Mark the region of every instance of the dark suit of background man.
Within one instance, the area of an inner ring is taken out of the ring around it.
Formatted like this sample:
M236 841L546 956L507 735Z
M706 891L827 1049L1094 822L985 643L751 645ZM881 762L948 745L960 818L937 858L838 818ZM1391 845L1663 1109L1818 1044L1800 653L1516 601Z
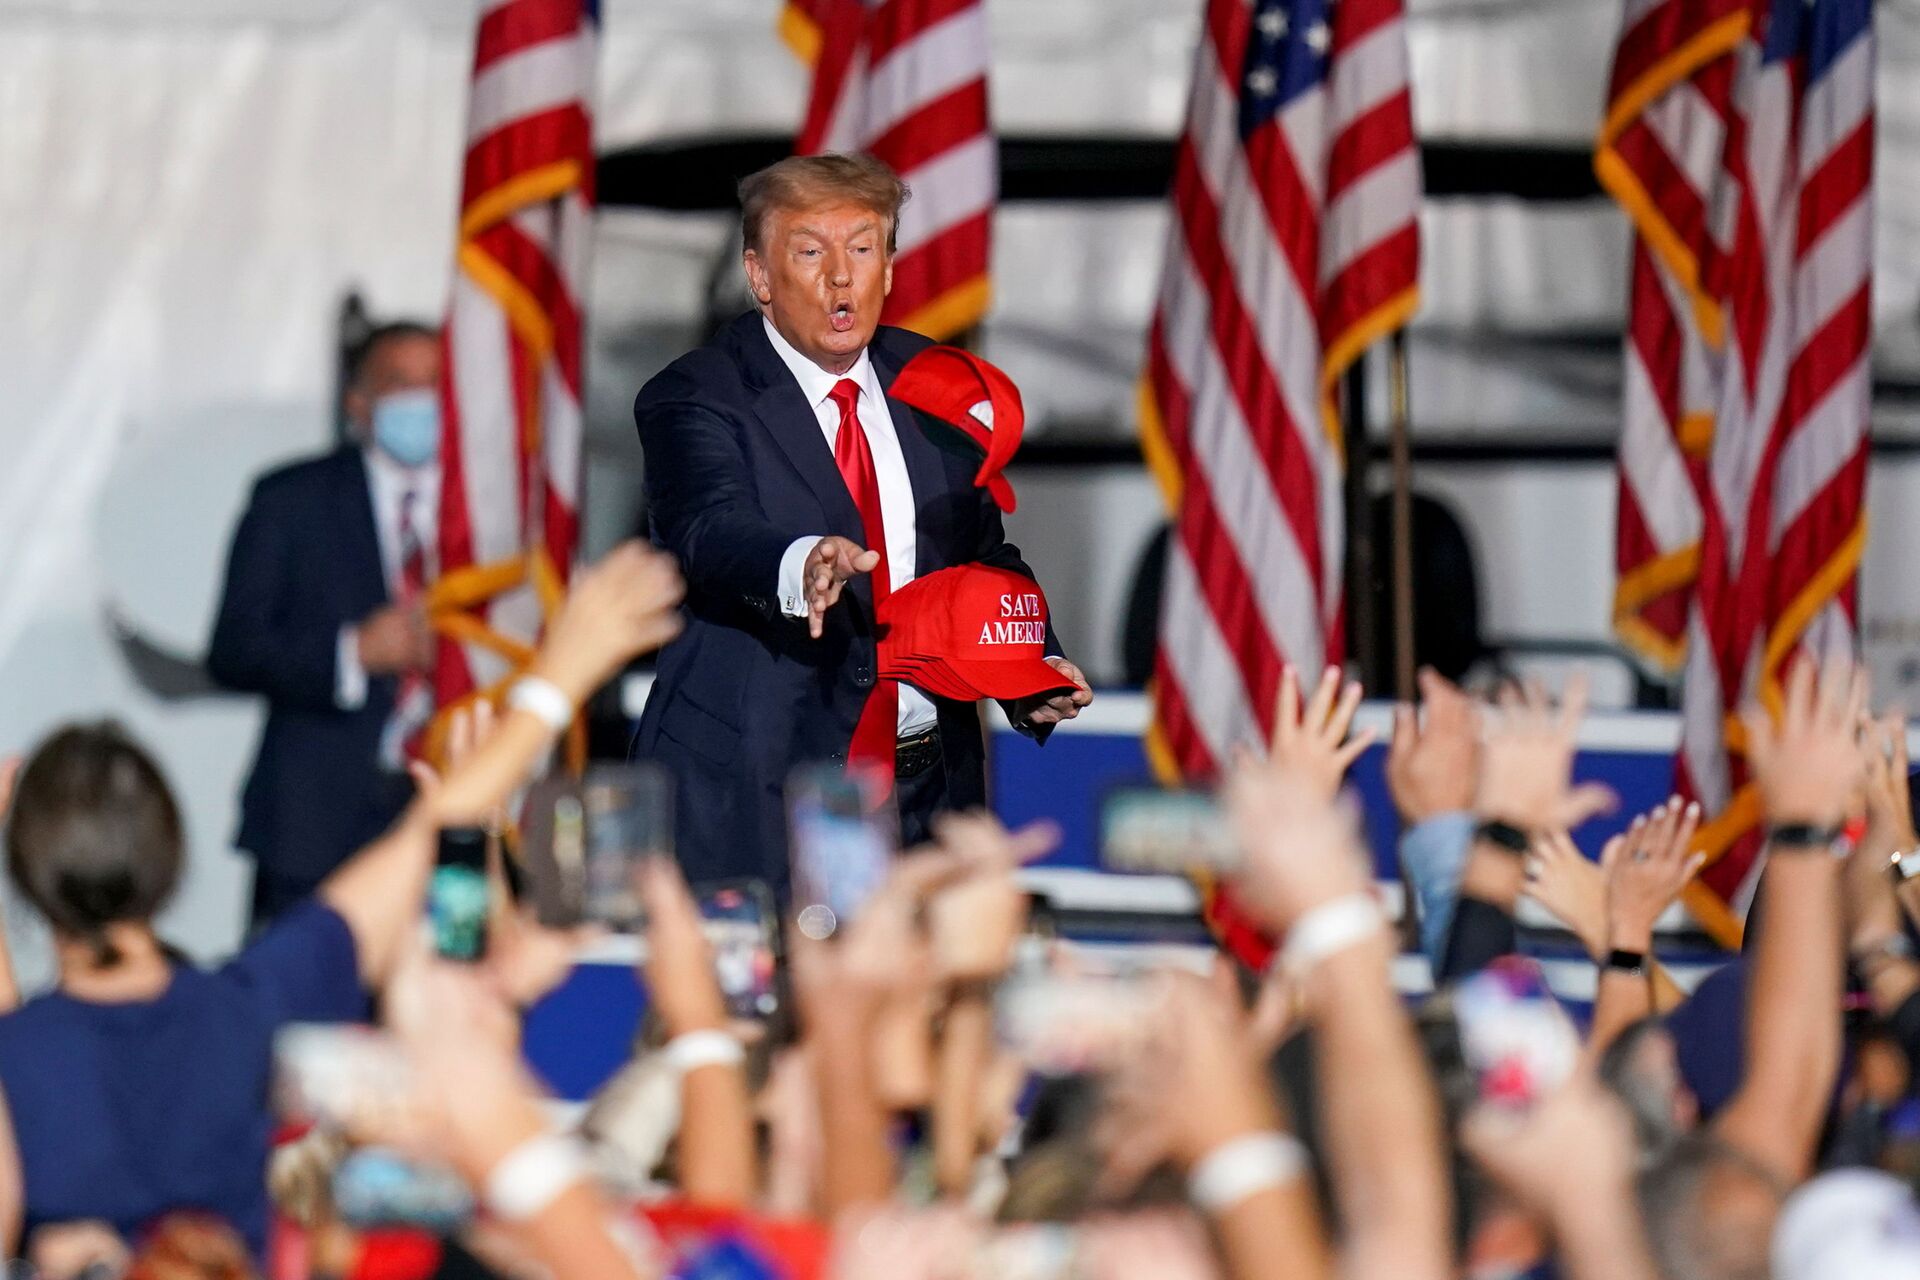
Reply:
M325 455L286 466L259 480L232 543L225 586L208 654L208 669L225 687L266 696L269 714L244 795L237 845L257 863L252 911L257 924L304 897L347 856L388 827L412 794L403 761L406 741L432 713L427 673L434 649L419 596L433 554L440 491L438 385L440 358L435 330L410 323L386 326L372 333L350 372L345 408L356 441Z
M805 761L844 760L876 676L872 572L879 561L846 474L877 484L891 588L957 563L983 562L1033 576L1003 532L999 509L971 482L979 460L958 457L933 445L907 406L886 399L885 388L928 339L877 323L891 282L894 237L905 188L889 169L868 157L829 155L788 159L742 182L744 266L758 309L732 322L712 343L677 360L642 389L636 403L653 541L677 555L688 586L686 630L660 655L657 679L639 725L635 755L661 760L678 780L677 845L692 879L759 875L783 890L787 880L783 786L792 768ZM984 743L976 708L901 685L896 718L896 784L904 841L922 840L935 811L985 804ZM1080 671L1049 648L1073 693L1008 707L1017 725L1039 736L1092 700ZM856 421L866 445L839 433Z

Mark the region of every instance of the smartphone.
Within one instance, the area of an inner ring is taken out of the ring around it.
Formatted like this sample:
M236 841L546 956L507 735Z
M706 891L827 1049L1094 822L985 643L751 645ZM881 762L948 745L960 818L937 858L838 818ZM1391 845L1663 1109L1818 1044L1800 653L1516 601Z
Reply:
M1154 997L1144 975L1016 973L1002 982L995 999L995 1024L999 1042L1021 1062L1038 1074L1052 1076L1074 1075L1105 1069L1141 1046Z
M1505 957L1456 985L1452 1000L1464 1060L1473 1073L1481 1101L1524 1110L1556 1091L1572 1073L1579 1059L1580 1041L1570 1019L1548 990L1537 962L1521 957Z
M671 775L651 764L592 767L579 782L563 774L552 775L533 786L528 796L522 830L527 876L538 919L551 928L593 922L621 932L638 932L643 916L635 884L635 869L644 858L673 855L673 787Z
M779 1010L777 987L776 911L771 891L763 881L749 879L699 886L694 890L707 938L713 953L716 972L730 1017L745 1019L765 1019Z
M351 1150L335 1168L330 1184L335 1211L346 1225L363 1230L407 1226L448 1236L473 1222L476 1206L468 1186L453 1169L438 1163L415 1159L385 1147L367 1146Z
M362 1131L384 1125L395 1117L405 1118L417 1096L411 1064L392 1034L377 1027L355 1024L295 1024L280 1029L273 1041L273 1083L275 1111L286 1119L303 1123L320 1123L346 1131Z
M823 940L851 921L884 880L898 840L898 826L889 789L881 777L865 770L849 770L833 765L803 766L791 775L787 789L793 901L796 925L806 936Z
M428 885L427 904L434 950L444 959L466 963L479 962L485 955L491 892L487 876L487 832L479 827L445 827L440 831L434 871Z
M1114 872L1184 874L1199 868L1221 875L1236 870L1240 861L1239 847L1223 811L1210 793L1193 790L1125 787L1107 793L1101 812L1101 853L1103 868Z

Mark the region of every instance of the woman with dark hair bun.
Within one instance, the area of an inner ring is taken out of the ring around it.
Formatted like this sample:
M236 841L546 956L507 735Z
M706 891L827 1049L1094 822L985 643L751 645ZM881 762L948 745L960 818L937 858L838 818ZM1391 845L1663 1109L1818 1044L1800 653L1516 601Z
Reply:
M56 988L0 1018L0 1257L16 1257L37 1228L97 1222L137 1248L151 1225L178 1209L211 1213L233 1225L259 1259L267 1243L272 1041L289 1022L358 1020L367 1012L366 990L385 983L419 921L439 827L480 823L550 748L557 732L550 716L515 708L413 803L391 831L362 850L225 965L205 972L185 963L157 937L152 922L177 885L184 859L182 824L167 783L149 756L116 724L64 727L41 744L19 773L7 834L7 872L17 891L48 918L54 933L60 980ZM630 658L676 633L682 586L670 559L629 544L578 576L527 677L576 708Z

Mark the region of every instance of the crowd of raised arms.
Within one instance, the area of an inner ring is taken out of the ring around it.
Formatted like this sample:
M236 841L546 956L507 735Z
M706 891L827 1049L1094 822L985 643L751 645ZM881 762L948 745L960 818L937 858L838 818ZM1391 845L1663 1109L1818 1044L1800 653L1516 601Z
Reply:
M1920 906L1887 867L1915 846L1901 717L1874 719L1858 667L1800 661L1773 708L1744 715L1744 748L1770 848L1743 949L1689 993L1659 964L1655 926L1698 868L1698 810L1670 802L1641 817L1591 861L1568 838L1602 801L1571 778L1584 692L1514 688L1488 706L1427 674L1419 706L1399 707L1386 753L1415 934L1435 973L1434 994L1412 1002L1395 984L1402 939L1384 912L1343 778L1371 736L1351 729L1362 691L1339 676L1284 680L1271 743L1238 759L1218 786L1240 854L1226 889L1278 949L1261 973L1228 960L1147 975L1131 1017L1087 1050L1083 1070L1036 1079L995 1037L996 987L1041 947L1016 870L1053 846L1052 829L1005 830L986 815L951 815L829 942L790 933L783 959L791 1015L745 1046L731 1028L693 896L670 861L641 871L649 1030L637 1052L677 1094L677 1124L640 1180L609 1181L589 1135L554 1136L555 1111L521 1059L521 1011L559 983L581 936L544 929L502 894L485 963L449 964L421 942L422 906L442 826L494 822L554 746L553 717L518 708L461 720L441 774L424 772L404 818L226 966L197 980L152 930L182 863L179 815L148 759L113 725L75 726L48 738L13 778L7 847L12 888L53 925L59 988L0 1016L0 1243L36 1276L245 1276L273 1268L272 1234L300 1228L311 1275L363 1275L359 1240L333 1227L322 1168L345 1147L377 1140L451 1167L480 1207L458 1245L478 1275L590 1278L775 1275L711 1257L689 1270L644 1210L664 1202L808 1228L825 1244L793 1273L842 1277L1357 1277L1386 1280L1555 1275L1577 1280L1920 1276L1920 1223L1906 1182L1920 1167L1909 1064L1920 1051L1920 965L1908 940ZM1515 915L1522 896L1550 910L1594 957L1595 997L1564 1071L1490 1085L1463 1030L1487 980L1525 986ZM409 1105L335 1132L275 1138L266 1044L286 1023L375 1017L406 1050ZM579 575L532 667L575 703L675 633L683 585L666 557L630 544Z

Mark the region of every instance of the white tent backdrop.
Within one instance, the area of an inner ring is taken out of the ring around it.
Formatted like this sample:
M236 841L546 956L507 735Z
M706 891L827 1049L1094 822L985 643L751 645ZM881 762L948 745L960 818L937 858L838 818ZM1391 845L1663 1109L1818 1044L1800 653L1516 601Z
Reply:
M243 699L160 699L135 679L108 625L117 614L160 644L197 656L209 627L227 538L252 475L329 440L335 313L345 291L360 288L377 314L437 315L447 282L473 0L0 0L0 402L0 751L23 748L66 718L116 715L158 750L185 803L195 857L167 931L191 953L217 955L237 938L245 896L245 865L228 851L237 791L261 713ZM1423 136L1582 141L1596 123L1617 5L1589 0L1413 0L1417 114ZM1003 130L1172 136L1180 122L1201 0L994 0L994 111ZM725 131L786 131L798 118L805 77L774 35L775 0L605 0L601 132L604 146ZM1011 209L1002 218L996 327L1049 326L1102 336L1115 367L1083 384L1004 352L1041 412L1124 421L1126 384L1157 278L1164 214L1149 205L1076 211ZM1430 212L1425 324L1515 327L1617 324L1624 279L1624 227L1604 204L1543 213L1502 206L1436 208ZM707 266L728 232L722 218L624 213L606 218L595 293L593 540L604 545L627 522L636 456L624 407L658 353L622 354L622 337L637 326L689 330L703 304ZM1908 324L1919 294L1920 6L1882 2L1881 319ZM1534 577L1591 631L1609 593L1603 526L1569 552L1593 572L1544 565ZM1032 489L1069 510L1140 520L1130 481L1086 497L1053 476ZM1101 526L1029 528L1041 566L1088 564ZM1110 555L1083 598L1058 602L1089 631L1117 599ZM1510 500L1493 527L1514 530L1554 499L1551 486ZM1495 612L1541 604L1502 586ZM1520 392L1519 409L1551 421L1555 408Z

